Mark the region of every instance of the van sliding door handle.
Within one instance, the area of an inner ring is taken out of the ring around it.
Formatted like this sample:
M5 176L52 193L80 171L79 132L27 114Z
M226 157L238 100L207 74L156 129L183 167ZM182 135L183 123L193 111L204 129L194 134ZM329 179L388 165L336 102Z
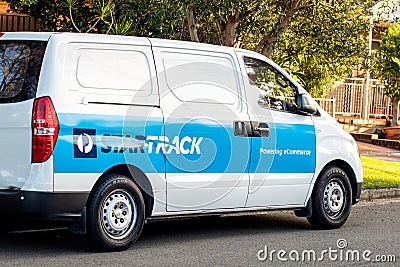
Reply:
M268 137L270 133L270 129L267 123L255 121L235 121L233 122L234 134L235 136L246 137Z
M259 137L263 138L268 137L270 133L270 129L267 123L263 122L252 121L253 131L252 137Z
M269 132L271 130L267 127L255 127L254 130L257 131L265 131Z

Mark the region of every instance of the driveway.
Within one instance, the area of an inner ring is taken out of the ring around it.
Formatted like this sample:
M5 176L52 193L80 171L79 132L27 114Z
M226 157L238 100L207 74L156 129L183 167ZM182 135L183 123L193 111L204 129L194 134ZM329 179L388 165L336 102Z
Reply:
M366 143L361 142L357 142L358 147L359 149L360 155L371 157L387 161L400 162L400 150L393 149L374 145Z

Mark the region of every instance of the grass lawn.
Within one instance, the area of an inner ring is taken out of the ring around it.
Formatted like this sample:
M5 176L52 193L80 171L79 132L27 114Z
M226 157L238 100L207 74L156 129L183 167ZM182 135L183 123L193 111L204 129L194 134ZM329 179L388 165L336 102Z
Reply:
M394 162L390 162L372 158L361 156L361 159L363 167L363 175L364 179L363 188L364 189L389 188L400 187L400 163Z

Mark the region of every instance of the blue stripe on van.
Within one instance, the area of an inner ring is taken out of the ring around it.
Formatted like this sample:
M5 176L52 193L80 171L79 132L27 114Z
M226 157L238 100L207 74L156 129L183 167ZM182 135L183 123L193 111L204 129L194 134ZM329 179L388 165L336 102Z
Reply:
M60 125L59 137L54 152L54 173L102 173L113 166L126 163L134 165L146 173L162 173L166 170L170 173L242 173L246 172L255 173L313 173L315 166L315 133L313 125L299 124L294 125L278 124L270 125L271 131L269 138L251 138L234 136L232 125L223 125L210 121L191 121L185 124L180 122L169 124L163 129L163 118L152 118L96 115L58 114ZM166 143L166 154L164 155L161 143ZM84 135L86 128L90 134ZM166 142L164 135L170 140ZM92 139L91 143L88 136Z

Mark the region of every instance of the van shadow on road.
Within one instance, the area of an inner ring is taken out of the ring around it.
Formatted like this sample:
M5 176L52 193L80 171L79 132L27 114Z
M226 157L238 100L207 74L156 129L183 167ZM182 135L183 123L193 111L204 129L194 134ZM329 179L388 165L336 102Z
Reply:
M164 246L177 243L197 241L207 241L207 239L217 239L227 237L242 236L251 236L255 234L269 234L282 231L289 232L312 231L312 228L304 218L297 218L292 212L286 211L272 212L254 215L249 215L239 216L237 215L204 217L166 221L152 221L145 225L141 236L136 244L132 245L131 249L158 246ZM78 235L70 233L67 229L57 228L56 229L39 231L27 231L20 229L7 233L0 234L0 255L24 254L53 253L74 254L79 253L90 253L95 252L84 235Z

